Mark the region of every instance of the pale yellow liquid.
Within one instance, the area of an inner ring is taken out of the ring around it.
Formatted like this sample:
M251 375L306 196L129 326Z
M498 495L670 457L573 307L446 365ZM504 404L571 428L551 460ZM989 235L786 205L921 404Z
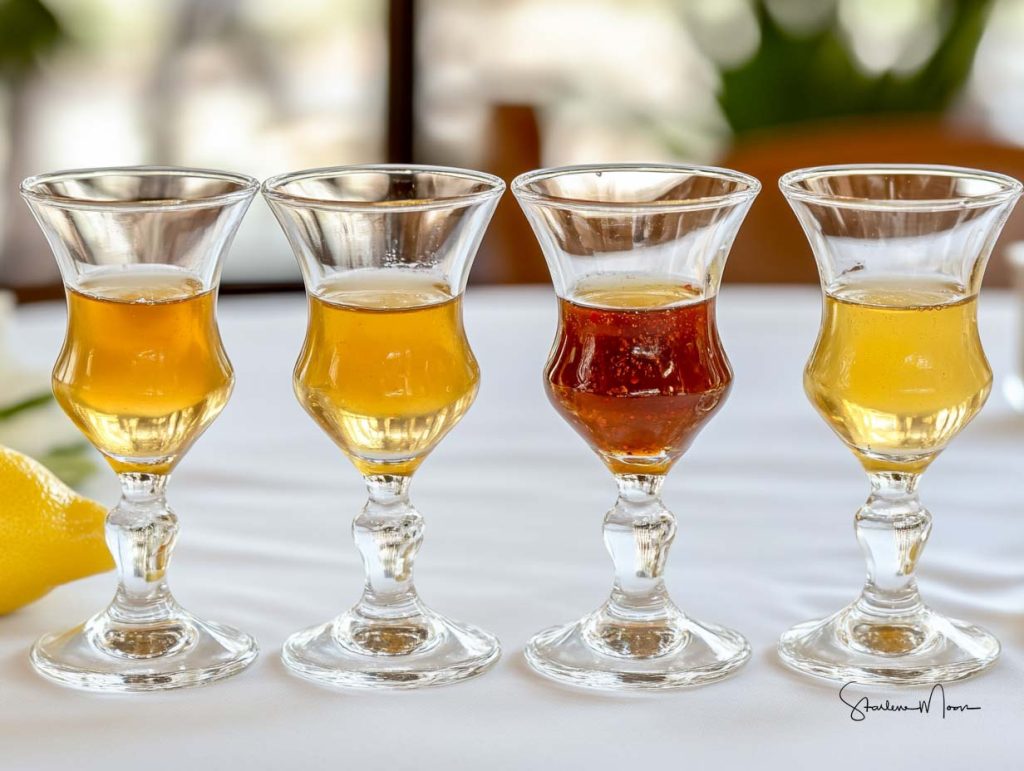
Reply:
M308 333L294 373L294 387L300 403L355 464L363 474L411 474L446 433L460 420L475 398L480 374L464 332L460 298L454 298L445 285L410 275L368 271L366 275L351 274L321 288L310 298Z
M215 292L202 290L201 282L177 270L146 268L102 275L84 282L77 290L68 290L68 324L65 342L52 374L54 396L65 411L117 472L168 473L223 408L232 390L233 372L224 352L215 319Z
M966 296L961 288L951 284L921 282L914 285L857 284L826 295L821 333L804 375L805 389L813 404L869 471L921 471L980 410L991 390L992 374L981 345L976 320L976 296Z

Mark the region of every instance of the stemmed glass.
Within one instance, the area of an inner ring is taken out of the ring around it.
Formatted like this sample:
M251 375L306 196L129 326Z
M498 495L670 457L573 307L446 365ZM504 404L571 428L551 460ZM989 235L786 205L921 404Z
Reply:
M858 458L869 477L872 492L855 517L856 534L867 561L867 582L858 600L825 620L800 623L780 638L780 657L794 669L826 678L881 684L925 684L965 678L994 664L999 652L999 642L984 629L940 615L921 603L914 572L930 532L932 516L918 501L918 477L981 409L991 389L992 373L981 346L976 319L977 297L991 250L1022 189L1018 180L989 172L941 166L853 166L807 168L785 174L779 182L809 239L820 274L824 303L820 334L803 376L806 393L823 418Z
M555 409L585 439L615 477L620 495L604 521L604 540L615 566L615 581L610 598L600 609L576 622L542 631L530 641L525 652L531 667L552 678L579 685L613 689L658 689L706 683L729 675L750 658L749 644L736 632L687 617L670 600L661 574L676 528L674 516L661 503L660 490L666 474L725 401L733 376L717 331L715 301L729 248L760 185L753 177L722 169L659 165L611 165L539 170L518 177L511 185L541 244L559 301L560 324L545 372L545 387Z
M20 189L55 254L67 295L68 321L65 343L53 370L52 383L55 399L120 477L121 499L106 519L106 540L117 564L118 588L109 608L69 631L42 637L33 647L30 660L40 673L65 685L105 691L148 691L203 684L239 672L258 655L255 640L233 628L199 619L182 609L170 594L165 575L178 531L177 518L166 503L165 490L171 471L226 404L233 386L233 371L221 344L215 313L221 263L240 221L258 189L258 181L243 175L192 169L138 167L59 172L25 179Z
M310 301L307 336L294 372L294 388L300 403L362 473L370 498L353 523L354 539L364 561L366 581L361 599L349 611L328 622L293 635L284 645L283 660L293 671L315 681L342 686L403 688L449 683L480 674L497 660L501 649L493 635L435 613L421 602L413 585L412 566L423 536L423 519L408 499L409 482L420 464L469 409L478 389L479 371L462 326L462 298L472 261L505 184L498 178L477 172L436 167L379 165L303 171L268 179L262 188L298 259Z

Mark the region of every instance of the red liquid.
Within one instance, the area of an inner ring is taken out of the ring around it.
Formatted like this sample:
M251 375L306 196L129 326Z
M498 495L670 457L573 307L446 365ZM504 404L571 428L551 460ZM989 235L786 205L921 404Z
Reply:
M695 296L693 288L673 288L667 293L664 287L638 302L637 291L600 290L584 297L588 302L600 299L603 305L624 305L628 302L635 307L592 307L560 299L560 333L546 368L547 392L554 406L602 458L613 473L665 473L692 443L694 437L725 400L733 376L716 328L714 298L670 307L637 307Z

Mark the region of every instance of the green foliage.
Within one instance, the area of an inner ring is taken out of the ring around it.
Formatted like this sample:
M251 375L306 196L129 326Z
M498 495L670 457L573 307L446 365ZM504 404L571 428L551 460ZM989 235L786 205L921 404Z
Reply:
M34 408L48 405L53 401L53 397L51 393L45 392L24 399L11 405L0 407L0 420L6 419L23 412Z
M929 59L917 71L902 75L887 73L877 76L863 73L841 38L834 19L822 29L806 35L791 34L777 24L761 2L756 3L762 41L755 55L738 67L722 72L721 106L734 133L788 124L853 115L943 111L960 91L968 76L992 0L955 0L949 5L950 15L938 45Z
M93 457L92 448L84 441L54 448L37 459L55 474L67 485L76 488L94 474L97 470Z
M64 33L56 17L40 0L0 0L0 76L10 78L21 74L35 66L40 56L50 51L64 39Z

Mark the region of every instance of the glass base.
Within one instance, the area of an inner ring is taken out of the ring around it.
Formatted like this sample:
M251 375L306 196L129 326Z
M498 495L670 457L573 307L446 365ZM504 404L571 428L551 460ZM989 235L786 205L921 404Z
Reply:
M172 617L149 626L117 624L104 613L64 633L45 635L33 646L30 657L33 667L42 675L60 684L86 690L110 692L133 692L154 691L202 685L236 674L252 663L258 653L258 645L252 637L231 627L201 620L178 608Z
M912 615L882 620L864 614L855 604L826 619L801 623L782 635L778 649L783 662L795 670L829 680L881 685L929 685L954 681L970 677L991 667L998 658L1001 646L995 637L982 628L943 616L925 607Z
M354 609L331 621L296 633L287 640L282 651L282 658L286 666L300 676L321 684L346 688L372 688L405 689L449 684L477 676L491 667L500 658L500 645L494 636L473 626L453 621L427 610L410 617L386 619L370 618Z
M659 690L701 685L725 678L747 662L751 654L749 643L738 633L720 626L700 623L678 612L669 620L654 624L624 624L610 621L606 613L599 611L573 624L550 628L534 636L527 645L525 655L530 666L542 675L570 685L609 690Z

